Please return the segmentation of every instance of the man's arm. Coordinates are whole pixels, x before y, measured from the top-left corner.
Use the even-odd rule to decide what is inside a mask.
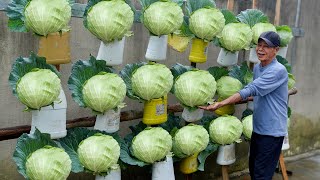
[[[206,110],[214,111],[215,110],[223,106],[231,104],[234,104],[242,100],[242,98],[239,93],[235,93],[235,94],[224,100],[220,102],[215,102],[215,103],[208,106],[199,106],[199,108]]]

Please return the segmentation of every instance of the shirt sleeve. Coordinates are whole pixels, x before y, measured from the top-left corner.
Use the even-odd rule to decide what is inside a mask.
[[[257,78],[251,83],[246,86],[241,90],[240,89],[239,93],[243,100],[244,100],[251,96],[264,96],[270,93],[280,86],[282,84],[286,82],[287,82],[288,76],[287,78],[287,73],[282,70],[277,71],[273,70],[274,71],[268,71],[264,73],[259,77]]]

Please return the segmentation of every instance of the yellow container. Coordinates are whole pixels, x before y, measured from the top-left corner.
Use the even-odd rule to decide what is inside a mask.
[[[200,153],[195,153],[195,154],[182,160],[180,164],[180,171],[184,174],[190,174],[196,172],[198,168],[198,162],[197,158],[199,154]]]
[[[192,45],[191,50],[189,56],[189,61],[196,63],[205,63],[207,59],[207,50],[208,42],[205,42],[204,40],[196,38],[195,37],[192,41]]]
[[[145,102],[144,107],[144,111],[143,118],[142,122],[147,125],[157,125],[163,123],[167,121],[167,96],[162,97],[164,98],[153,99],[149,101]]]
[[[189,44],[190,40],[190,37],[179,36],[175,34],[171,35],[168,35],[168,42],[169,46],[173,48],[175,50],[179,52],[184,52],[187,48]]]
[[[235,110],[235,105],[233,104],[229,104],[231,105],[227,105],[217,109],[213,112],[216,112],[214,113],[221,116],[226,114],[230,115],[234,114]],[[219,102],[223,100],[224,99],[218,98],[218,100]]]
[[[65,64],[70,63],[71,59],[70,52],[70,31],[66,31],[68,32],[62,32],[62,34],[58,33],[52,33],[50,34],[46,37],[40,37],[38,55],[41,56],[46,57],[46,60],[48,64],[58,65],[59,64]]]

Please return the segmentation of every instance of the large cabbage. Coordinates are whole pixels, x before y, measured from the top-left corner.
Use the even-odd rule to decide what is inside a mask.
[[[159,1],[154,3],[153,3],[144,11],[143,18],[143,23],[145,26],[152,34],[160,36],[161,35],[166,35],[172,33],[180,28],[183,22],[183,13],[181,7],[176,3],[168,1]]]
[[[71,161],[69,155],[62,149],[56,147],[46,146],[40,149],[39,149],[34,152],[27,158],[25,166],[26,166],[26,173],[29,179],[34,180],[66,180],[70,173],[71,169]]]
[[[57,100],[58,97],[60,93],[61,86],[59,77],[53,72],[51,70],[47,69],[35,69],[23,76],[17,84],[17,92],[19,100],[24,104],[30,108],[35,109],[40,109],[41,107],[49,105],[53,103],[53,101]]]
[[[126,86],[124,82],[117,74],[111,73],[106,73],[104,74],[99,74],[92,77],[84,84],[82,92],[83,92],[83,99],[86,105],[95,111],[103,113],[108,110],[111,109],[115,108],[124,100],[126,93]]]
[[[87,26],[88,30],[98,38],[104,42],[110,42],[114,40],[118,40],[122,39],[127,32],[131,29],[133,22],[134,18],[134,14],[129,5],[124,2],[126,1],[118,0],[113,0],[109,1],[101,1],[93,6],[89,10],[87,16]]]
[[[168,94],[168,93],[172,87],[173,83],[173,76],[170,70],[166,66],[161,64],[156,63],[154,64],[148,64],[141,67],[136,70],[132,76],[131,81],[132,79],[132,89],[134,93],[143,99],[148,101],[152,99],[155,99],[160,98]]]
[[[181,158],[187,157],[200,152],[204,150],[207,146],[209,142],[209,135],[206,129],[203,127],[199,125],[190,124],[187,126],[185,126],[178,130],[175,135],[173,139],[173,153],[177,156]]]
[[[154,162],[162,160],[171,150],[172,146],[172,138],[169,133],[165,130],[159,127],[154,127],[156,128],[147,128],[139,133],[132,141],[132,147],[131,145],[133,155],[140,160],[149,163],[154,163]]]
[[[192,32],[198,38],[210,41],[217,35],[222,31],[225,25],[225,19],[223,15],[218,9],[212,8],[201,8],[192,13],[189,19],[189,27]]]
[[[103,173],[108,171],[112,166],[116,164],[119,158],[120,154],[120,147],[118,143],[112,136],[106,135],[100,133],[94,134],[96,135],[91,136],[84,140],[80,143],[77,151],[80,163],[87,169],[94,172],[95,173]]]
[[[33,31],[37,34],[45,36],[51,33],[57,32],[61,30],[66,27],[71,17],[71,9],[70,5],[67,0],[31,0],[25,9],[24,13],[25,17],[25,22],[27,29],[31,29]]]
[[[241,82],[237,79],[230,76],[222,76],[217,82],[217,92],[219,96],[221,99],[225,99],[231,96],[241,90],[243,86]]]
[[[293,88],[295,84],[295,77],[292,75],[294,74],[288,73],[288,88],[289,90]]]
[[[240,138],[243,128],[241,121],[234,116],[230,116],[226,115],[217,118],[210,123],[209,130],[210,137],[213,142],[223,145],[231,144],[233,143]]]
[[[253,115],[248,115],[250,116],[246,116],[242,121],[243,129],[243,133],[244,135],[247,139],[251,139],[253,128]]]
[[[283,25],[285,26],[277,26],[276,28],[278,35],[279,33],[280,39],[280,46],[283,47],[287,46],[292,39],[293,37],[291,28],[289,26]]]
[[[277,32],[275,26],[273,24],[267,23],[259,23],[255,24],[252,28],[253,36],[253,42],[254,44],[258,44],[258,40],[260,35],[264,32],[268,31],[272,31]]]
[[[252,32],[250,26],[246,24],[242,23],[228,23],[224,28],[221,34],[221,38],[219,40],[223,48],[224,48],[229,51],[233,51],[231,52],[237,51],[248,48],[252,40]]]
[[[209,72],[202,70],[193,70],[184,73],[177,78],[174,85],[174,93],[175,95],[178,99],[180,101],[185,105],[192,107],[194,107],[205,104],[211,100],[215,94],[216,90],[216,83],[215,79]]]

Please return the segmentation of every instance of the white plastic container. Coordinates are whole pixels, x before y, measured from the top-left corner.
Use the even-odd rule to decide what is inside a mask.
[[[109,174],[106,176],[102,176],[96,175],[95,180],[121,180],[121,170],[119,166],[118,168],[111,170]]]
[[[277,54],[278,55],[283,56],[281,57],[286,58],[288,47],[288,46],[284,47],[280,47],[280,48]]]
[[[152,180],[175,180],[174,170],[173,166],[173,162],[172,157],[168,155],[167,157],[166,155],[166,160],[159,162],[155,162],[152,166]]]
[[[120,108],[117,108],[117,111],[115,111],[112,109],[107,111],[103,114],[99,114],[97,115],[95,124],[94,129],[102,131],[106,131],[108,133],[113,133],[119,130],[120,120]]]
[[[235,152],[235,144],[230,144],[232,145],[228,145],[220,146],[218,152],[217,161],[216,159],[217,164],[222,165],[228,165],[232,164],[236,161]]]
[[[98,53],[97,58],[99,60],[105,60],[107,65],[111,66],[118,65],[122,64],[123,60],[124,48],[125,41],[125,37],[123,37],[122,40],[118,41],[116,40],[113,42],[107,43],[101,42]]]
[[[247,109],[249,109],[253,111],[254,109],[254,105],[253,101],[248,101],[247,104]]]
[[[289,139],[288,134],[284,137],[282,148],[282,150],[288,150],[290,147],[289,143]]]
[[[182,113],[182,117],[185,121],[190,122],[194,122],[200,120],[203,116],[204,110],[202,109],[197,109],[193,111],[190,111],[186,108],[184,108]]]
[[[167,35],[163,35],[159,37],[157,36],[150,36],[148,45],[147,50],[145,56],[146,59],[152,61],[162,61],[166,59],[167,49],[168,36]]]
[[[233,53],[234,52],[227,51],[223,48],[221,48],[217,61],[218,64],[222,66],[231,66],[237,64],[238,60],[238,56],[239,52],[237,51]]]
[[[254,47],[255,48],[250,48],[249,61],[253,63],[258,63],[259,61],[258,57],[256,53],[256,48]]]
[[[63,90],[62,87],[58,98],[62,101],[59,103],[54,102],[54,107],[50,106],[42,107],[41,110],[33,110],[32,112],[32,116],[31,129],[30,134],[34,134],[35,128],[39,129],[39,131],[43,133],[47,133],[51,135],[51,139],[55,139],[65,137],[67,133],[66,126],[66,115],[67,103],[65,95]]]

